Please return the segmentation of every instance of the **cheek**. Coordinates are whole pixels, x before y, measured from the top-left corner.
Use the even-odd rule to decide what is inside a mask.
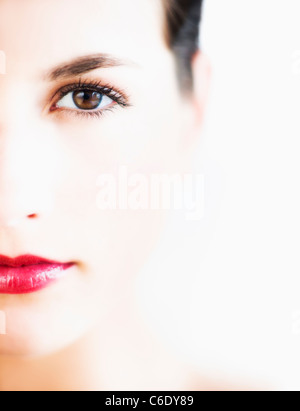
[[[161,230],[165,216],[161,211],[142,210],[136,211],[131,209],[130,202],[133,189],[129,184],[130,177],[137,173],[141,173],[150,182],[149,167],[159,162],[164,163],[163,155],[160,160],[158,156],[159,151],[157,134],[153,133],[156,137],[151,141],[152,130],[147,129],[146,133],[141,135],[131,134],[131,126],[126,130],[124,121],[120,129],[124,132],[118,134],[114,127],[90,125],[79,131],[79,127],[69,133],[71,142],[66,153],[65,172],[62,173],[57,193],[57,205],[56,209],[61,223],[60,230],[65,233],[69,233],[66,246],[69,250],[71,256],[80,261],[88,283],[92,286],[97,282],[102,291],[117,285],[137,271],[151,250]],[[143,141],[137,156],[127,157],[124,140],[127,140],[129,146],[134,146],[132,142],[138,139]],[[105,209],[99,205],[98,198],[102,195],[105,188],[109,200],[115,204],[114,209]],[[112,181],[113,185],[99,183],[102,177],[107,181]],[[121,205],[125,202],[125,208]]]
[[[132,281],[139,270],[151,252],[155,244],[163,226],[164,218],[164,214],[160,212],[123,210],[118,210],[114,211],[99,211],[93,220],[94,226],[94,230],[89,232],[90,241],[83,257],[85,270],[89,275],[90,284],[98,284],[98,288],[102,294],[104,290],[106,295],[118,297],[118,292],[121,294],[125,287],[132,286]]]

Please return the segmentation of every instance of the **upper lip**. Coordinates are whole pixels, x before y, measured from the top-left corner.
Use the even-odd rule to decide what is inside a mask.
[[[62,264],[55,261],[47,260],[47,259],[27,254],[29,255],[25,255],[19,256],[15,258],[11,258],[6,256],[0,255],[0,266],[4,266],[8,267],[15,268],[30,266],[41,264]]]

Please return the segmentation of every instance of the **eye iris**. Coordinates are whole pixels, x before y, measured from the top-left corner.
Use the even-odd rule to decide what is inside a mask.
[[[78,91],[73,93],[73,100],[75,104],[79,109],[88,110],[92,110],[98,108],[102,101],[103,97],[103,95],[98,92],[94,91],[85,90],[83,91]]]

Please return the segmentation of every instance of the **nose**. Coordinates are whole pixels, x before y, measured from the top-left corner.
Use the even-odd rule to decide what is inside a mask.
[[[49,146],[49,139],[40,119],[36,118],[27,112],[25,107],[22,107],[23,112],[14,109],[13,116],[8,113],[5,121],[1,115],[0,126],[0,228],[15,227],[30,221],[36,221],[50,212],[53,206],[52,192],[51,188],[53,169],[55,167]]]

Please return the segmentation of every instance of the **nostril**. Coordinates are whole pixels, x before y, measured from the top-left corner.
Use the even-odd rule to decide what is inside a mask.
[[[33,213],[34,214],[29,214],[27,217],[27,218],[32,219],[33,219],[37,218],[37,214]]]

